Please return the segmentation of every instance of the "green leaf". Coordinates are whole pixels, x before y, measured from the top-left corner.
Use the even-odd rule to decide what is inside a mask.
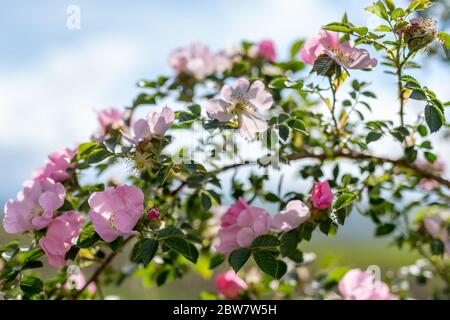
[[[425,158],[429,161],[427,162],[433,163],[438,159],[437,155],[431,152],[424,152],[424,154]]]
[[[107,150],[103,148],[99,148],[90,153],[87,159],[87,161],[89,164],[93,164],[98,163],[106,159],[112,155],[112,153]]]
[[[274,278],[279,279],[286,273],[287,269],[286,264],[282,261],[277,259],[270,253],[266,251],[257,251],[253,253],[253,257],[256,263],[261,270]]]
[[[408,13],[410,13],[414,11],[418,11],[423,10],[433,5],[433,3],[429,0],[413,0],[408,7],[406,11]]]
[[[380,225],[379,225],[376,230],[375,236],[382,236],[387,235],[394,231],[394,229],[397,227],[393,224],[388,223]]]
[[[165,240],[164,244],[170,248],[172,250],[180,254],[190,261],[194,263],[196,263],[198,258],[198,251],[195,246],[188,242],[184,239],[179,237],[172,237]]]
[[[140,250],[140,255],[144,266],[148,265],[155,255],[157,251],[159,243],[157,240],[149,239],[150,238],[146,238],[142,240],[141,239]]]
[[[291,57],[291,58],[295,58],[299,52],[302,47],[304,43],[304,40],[299,40],[295,42],[294,43],[291,47],[290,53]]]
[[[251,254],[251,253],[250,249],[246,248],[241,248],[234,251],[229,255],[228,262],[235,272],[238,272],[248,260]]]
[[[97,147],[99,146],[97,142],[86,142],[88,143],[83,143],[79,145],[77,155],[78,155],[78,159],[82,159],[87,155],[93,150]]]
[[[304,122],[300,120],[296,119],[292,120],[291,119],[288,123],[289,127],[290,127],[294,130],[295,130],[304,134],[307,134],[306,128]]]
[[[157,177],[156,175],[156,180],[160,186],[164,184],[164,183],[168,177],[172,169],[173,165],[174,164],[170,164],[162,167],[158,172]]]
[[[250,246],[251,249],[263,249],[274,248],[278,247],[281,243],[275,236],[271,235],[261,235],[254,239],[254,240]]]
[[[323,30],[348,33],[352,31],[352,28],[350,27],[346,24],[337,22],[334,22],[322,27]]]
[[[379,140],[382,137],[382,133],[371,131],[371,133],[370,131],[366,137],[366,144],[368,144],[375,141]]]
[[[410,95],[409,98],[416,100],[427,100],[427,95],[426,95],[424,90],[419,88],[414,90],[413,90]]]
[[[405,11],[401,8],[396,8],[391,14],[391,18],[395,20],[404,16],[405,15]]]
[[[450,34],[449,34],[445,32],[438,32],[438,37],[443,44],[446,49],[449,50],[450,48]]]
[[[334,63],[334,61],[330,58],[326,56],[321,56],[315,60],[313,68],[319,75],[326,75]]]
[[[444,115],[443,114],[441,110],[436,106],[432,104],[428,104],[425,108],[425,116],[426,122],[429,128],[431,133],[437,132],[442,126],[445,121]]]
[[[389,26],[385,25],[380,25],[374,29],[376,30],[374,31],[381,32],[390,32],[391,30],[391,28]]]
[[[169,226],[165,228],[158,231],[158,239],[164,239],[172,237],[184,237],[184,233],[179,229],[173,226]]]
[[[278,130],[279,128],[279,135],[282,140],[285,141],[288,139],[289,135],[290,132],[288,127],[285,125],[279,125]]]
[[[100,239],[99,235],[95,232],[94,228],[91,222],[89,222],[85,227],[80,234],[78,241],[78,246],[82,248],[87,248],[92,246]]]
[[[365,9],[366,11],[375,15],[385,20],[389,21],[389,17],[385,6],[384,5],[381,1],[379,1],[370,6],[366,7]]]
[[[202,206],[205,210],[209,210],[211,208],[212,204],[211,198],[210,197],[207,193],[203,192],[202,191],[200,195]]]
[[[419,125],[417,129],[419,133],[422,137],[424,137],[428,135],[428,131],[427,127],[423,125]]]
[[[433,239],[431,243],[430,244],[431,251],[433,255],[441,255],[443,254],[445,249],[444,244],[440,239]]]
[[[43,291],[44,285],[43,281],[38,278],[34,276],[28,276],[21,280],[21,282],[20,287],[25,294],[30,295],[34,295],[39,293]]]
[[[211,258],[209,262],[209,269],[213,269],[220,265],[225,259],[225,256],[219,253],[215,253]]]
[[[335,210],[337,210],[346,207],[351,204],[351,203],[357,199],[357,195],[353,193],[347,192],[348,193],[344,193],[339,196],[333,206]]]

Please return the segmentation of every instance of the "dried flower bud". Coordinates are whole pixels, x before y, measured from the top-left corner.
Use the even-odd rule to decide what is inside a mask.
[[[418,51],[425,48],[437,38],[436,22],[432,19],[428,18],[415,18],[410,21],[410,24],[396,31],[398,34],[404,37],[405,42],[407,42],[409,50],[414,51]]]

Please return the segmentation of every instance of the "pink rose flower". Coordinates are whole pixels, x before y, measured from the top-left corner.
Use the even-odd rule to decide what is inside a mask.
[[[247,203],[244,198],[240,197],[239,197],[238,201],[229,208],[222,217],[221,220],[221,227],[225,228],[230,226],[236,224],[239,214],[244,210],[250,207]]]
[[[388,286],[383,281],[375,281],[372,273],[358,269],[353,269],[348,271],[338,284],[338,288],[340,293],[345,300],[392,300],[393,297]]]
[[[308,64],[313,65],[317,58],[325,54],[335,61],[338,64],[349,69],[366,69],[375,67],[377,64],[377,60],[371,58],[367,50],[354,47],[354,43],[351,41],[347,41],[343,43],[340,43],[338,33],[329,31],[325,31],[323,30],[316,36],[305,43],[300,52],[301,57],[304,62]]]
[[[244,280],[238,277],[234,271],[229,271],[220,273],[216,276],[214,281],[216,286],[217,292],[227,298],[233,299],[239,296],[239,294],[248,289],[248,287]]]
[[[339,41],[339,37],[338,33],[329,31],[322,30],[320,33],[311,39],[305,42],[300,52],[300,55],[303,61],[308,64],[313,65],[317,58],[325,53],[325,50],[338,49],[340,45]]]
[[[143,202],[144,198],[143,192],[138,188],[134,186],[123,185],[116,188],[110,187],[101,192],[94,192],[90,197],[88,201],[90,208],[89,217],[93,224],[95,230],[104,241],[111,242],[120,236],[127,236],[139,234],[133,230],[139,219],[143,216],[144,210]]]
[[[66,264],[65,256],[73,244],[73,240],[78,237],[84,224],[84,220],[81,214],[75,211],[69,211],[56,218],[48,225],[48,229],[46,235],[40,239],[39,244],[46,254],[50,265],[56,267],[64,267]]]
[[[258,55],[263,57],[269,61],[273,62],[276,58],[276,54],[275,47],[273,41],[269,40],[264,40],[260,42],[258,46]]]
[[[221,122],[229,122],[233,117],[237,117],[241,135],[250,139],[255,139],[257,132],[264,132],[268,127],[266,121],[255,111],[264,111],[269,109],[273,103],[272,95],[266,91],[263,82],[257,80],[250,86],[248,79],[242,78],[237,80],[235,86],[224,85],[221,91],[221,97],[216,99],[209,100],[206,107],[209,116]]]
[[[173,122],[175,116],[173,111],[170,107],[166,106],[160,112],[156,111],[150,112],[147,117],[147,120],[141,119],[137,120],[133,125],[134,137],[130,137],[126,134],[122,132],[125,139],[132,143],[137,145],[144,141],[150,141],[153,137],[158,136],[163,136],[165,132],[169,129]]]
[[[104,136],[106,134],[108,129],[111,128],[115,129],[119,129],[124,126],[124,122],[123,117],[124,119],[125,112],[114,108],[107,108],[109,109],[105,109],[98,112],[98,121],[100,125],[101,131],[101,132]]]
[[[159,216],[159,210],[156,208],[152,208],[154,209],[149,210],[148,215],[148,220],[151,221],[157,219]]]
[[[177,49],[170,54],[169,61],[170,66],[178,73],[186,73],[195,77],[200,80],[204,78],[214,72],[214,58],[212,53],[208,47],[203,44],[199,42],[194,42],[190,47]]]
[[[86,280],[82,272],[78,272],[73,274],[72,274],[68,277],[66,282],[64,285],[64,289],[69,292],[73,290],[79,291],[80,290],[85,286],[86,282]],[[97,288],[95,283],[94,282],[90,282],[86,288],[92,296],[95,292]]]
[[[232,68],[233,64],[234,63],[233,58],[229,53],[224,50],[222,50],[215,54],[214,55],[213,59],[214,61],[215,71],[221,73]]]
[[[297,228],[301,224],[305,222],[310,216],[310,210],[302,201],[298,200],[294,200],[287,203],[285,210],[280,212],[273,218],[272,223],[272,227],[285,232]]]
[[[220,244],[217,246],[216,250],[221,253],[227,254],[241,247],[248,247],[256,237],[265,234],[269,231],[271,224],[271,216],[265,209],[253,207],[249,207],[240,212],[234,224],[231,224],[226,227],[222,227],[219,231]]]
[[[44,228],[52,221],[55,211],[62,206],[64,202],[66,192],[64,186],[60,183],[47,178],[40,181],[34,180],[26,181],[21,192],[18,193],[17,200],[8,200],[4,208],[4,214],[3,223],[5,231],[9,233],[17,233],[34,230],[39,230]]]
[[[332,204],[333,198],[333,193],[327,180],[323,182],[316,182],[313,189],[312,194],[312,202],[314,207],[318,209],[324,209],[328,208]]]
[[[69,179],[70,177],[66,170],[73,169],[75,165],[70,162],[76,154],[76,150],[65,149],[63,150],[54,152],[49,155],[48,159],[43,167],[36,170],[33,174],[33,179],[42,181],[49,178],[57,182],[61,182]]]
[[[367,69],[376,67],[378,62],[375,58],[371,58],[368,50],[356,48],[353,41],[347,41],[339,45],[338,49],[325,49],[324,53],[334,60],[338,64],[345,68],[352,69]]]

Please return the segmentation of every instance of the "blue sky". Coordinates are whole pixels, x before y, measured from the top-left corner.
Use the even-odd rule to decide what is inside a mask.
[[[208,1],[204,0],[180,1],[132,1],[126,2],[99,0],[93,1],[24,1],[3,2],[0,12],[0,137],[0,199],[14,196],[24,180],[30,177],[33,170],[44,162],[47,154],[56,149],[73,146],[88,139],[97,126],[94,110],[112,106],[122,107],[130,102],[137,93],[135,86],[137,80],[171,72],[167,65],[167,56],[175,47],[186,45],[195,40],[203,41],[216,50],[243,39],[258,41],[265,38],[274,39],[280,56],[286,56],[289,45],[296,39],[313,35],[325,24],[340,19],[345,10],[354,24],[369,26],[377,26],[377,20],[362,10],[372,1],[360,0],[248,0]],[[394,116],[394,80],[377,70],[374,74],[381,80],[374,87],[380,92],[375,115],[386,119]],[[450,94],[447,88],[448,68],[431,62],[422,73],[425,77],[425,82],[445,100],[450,100]],[[66,29],[67,10],[68,5],[77,5],[81,10],[81,30]],[[368,76],[357,74],[360,79]],[[386,151],[385,147],[377,151]]]

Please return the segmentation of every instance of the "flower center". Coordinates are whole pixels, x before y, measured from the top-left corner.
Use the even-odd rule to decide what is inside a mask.
[[[349,65],[353,63],[354,61],[354,60],[349,53],[344,52],[338,49],[330,49],[331,52],[335,55],[337,59],[343,63],[345,65]]]
[[[114,213],[113,215],[112,213],[108,220],[109,223],[113,231],[117,231],[118,229],[116,225],[116,221]]]

